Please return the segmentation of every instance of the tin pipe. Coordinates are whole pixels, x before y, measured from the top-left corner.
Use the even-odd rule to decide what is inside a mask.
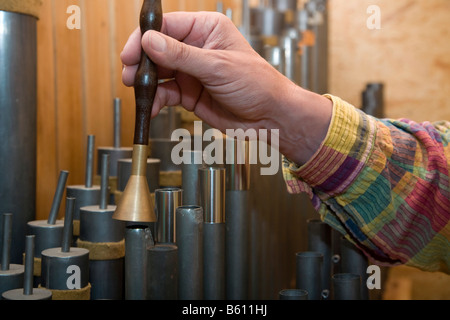
[[[250,9],[251,13],[251,19],[252,23],[251,28],[254,33],[266,38],[275,37],[282,34],[282,32],[285,26],[284,13],[272,8],[267,8],[258,7]]]
[[[110,156],[107,154],[103,154],[102,156],[101,177],[101,184],[100,199],[100,203],[99,208],[103,210],[107,208],[108,204],[109,192],[109,175],[110,159],[109,161]]]
[[[64,170],[59,173],[60,174],[57,185],[50,213],[47,222],[48,224],[53,225],[56,223],[57,217],[58,215],[61,202],[64,192],[69,172]]]
[[[109,154],[102,155],[101,200],[99,206],[89,206],[80,208],[80,241],[92,243],[116,243],[124,240],[126,222],[113,219],[113,215],[116,209],[116,205],[108,205],[108,201],[109,195],[108,191],[109,171]],[[116,259],[89,259],[89,281],[91,284],[91,300],[106,299],[122,299],[123,295],[124,258],[118,258]]]
[[[332,278],[333,286],[333,294],[334,300],[361,300],[361,276],[358,274],[346,273],[334,274]]]
[[[203,300],[203,211],[202,207],[193,205],[185,205],[176,208],[176,220],[177,222],[176,235],[178,247],[179,280],[178,285],[178,294],[180,300]]]
[[[182,198],[183,190],[179,188],[164,188],[155,190],[155,210],[157,218],[156,228],[156,243],[176,243],[176,209],[182,205]]]
[[[249,191],[244,191],[228,190],[226,193],[226,223],[226,246],[226,281],[227,299],[232,300],[246,300],[249,296],[249,227],[250,216],[249,201]]]
[[[284,62],[284,49],[279,46],[271,46],[267,45],[265,46],[264,47],[264,52],[263,56],[275,69],[284,74],[285,69]]]
[[[87,138],[86,163],[85,180],[85,185],[73,185],[67,186],[66,191],[66,196],[77,199],[75,201],[74,214],[73,219],[79,221],[80,219],[80,208],[83,207],[93,205],[98,205],[100,201],[100,186],[93,185],[94,157],[95,151],[95,136],[90,134]]]
[[[147,249],[154,246],[154,243],[152,235],[148,226],[140,225],[129,225],[125,231],[125,300],[147,300],[147,288],[146,284],[147,274],[147,261],[146,257]]]
[[[189,160],[190,158],[190,163],[183,163],[181,168],[182,172],[182,179],[183,199],[183,205],[200,205],[200,200],[199,179],[198,170],[204,166],[203,159],[203,154],[201,150],[187,150],[187,156]]]
[[[10,269],[11,256],[10,249],[11,251],[12,229],[12,218],[13,218],[11,213],[6,213],[4,214],[3,215],[3,233],[2,254],[1,267],[1,271],[6,271]]]
[[[60,290],[70,290],[68,282],[68,270],[76,266],[78,271],[77,284],[80,285],[78,289],[86,287],[89,281],[89,250],[82,248],[71,247],[72,238],[74,199],[69,197],[66,201],[66,213],[67,215],[64,220],[64,224],[63,237],[59,247],[55,247],[44,250],[41,253],[41,285],[47,289]]]
[[[204,300],[222,300],[226,299],[226,283],[225,242],[226,227],[224,223],[211,223],[205,222],[203,228],[204,239],[203,241],[204,263],[203,267],[204,271],[204,278],[203,282],[204,286]]]
[[[161,159],[160,170],[163,171],[181,171],[181,164],[175,164],[172,160],[171,154],[173,149],[180,141],[173,141],[169,138],[151,138],[150,141],[151,148],[150,155],[152,158]]]
[[[51,300],[52,292],[48,290],[40,288],[34,289],[33,286],[34,260],[34,243],[35,235],[27,235],[25,242],[25,259],[23,283],[24,284],[23,288],[14,289],[7,291],[2,294],[3,299],[8,300]]]
[[[384,118],[384,99],[383,95],[384,85],[381,83],[370,83],[366,85],[366,89],[362,93],[362,111],[368,114],[378,118]]]
[[[0,212],[14,212],[13,221],[15,226],[12,233],[11,252],[11,263],[22,263],[27,222],[35,219],[36,205],[36,155],[37,111],[37,19],[30,15],[4,11],[0,11],[0,80],[0,104],[1,108],[0,125],[0,175],[1,179],[0,188]]]
[[[341,240],[342,234],[338,231],[336,229],[332,229],[331,233],[332,235],[332,274],[342,273],[341,270],[341,247],[340,249],[341,244]]]
[[[110,156],[109,177],[118,177],[117,169],[118,171],[118,160],[123,159],[132,158],[133,149],[128,147],[121,147],[121,141],[120,137],[121,133],[121,99],[116,97],[113,101],[113,147],[105,146],[97,148],[97,158],[102,159],[103,155],[107,154]],[[98,161],[97,170],[97,174],[101,176],[102,172],[102,165],[101,161]]]
[[[247,40],[250,36],[251,32],[251,20],[250,5],[249,0],[242,0],[242,11],[241,32]]]
[[[178,249],[176,245],[172,244],[156,244],[155,246],[148,249],[147,252],[147,299],[152,300],[178,300]]]
[[[70,290],[74,288],[68,288],[68,270],[73,270],[72,268],[76,265],[78,272],[79,288],[85,288],[89,283],[89,250],[84,248],[72,247],[69,253],[63,253],[60,247],[43,250],[41,254],[42,258],[42,263],[41,286],[47,289],[54,290]]]
[[[300,252],[296,254],[296,289],[303,289],[307,291],[309,300],[320,300],[322,296],[322,287],[321,282],[323,259],[323,254],[319,252],[305,251],[307,252]]]
[[[369,292],[366,284],[368,276],[367,272],[368,264],[368,260],[364,253],[348,240],[341,236],[341,267],[342,273],[348,273],[360,275],[361,279],[361,283],[360,288],[361,291],[360,296],[362,300],[369,300]]]
[[[207,300],[221,300],[226,298],[226,284],[225,280],[226,276],[225,261],[225,236],[226,232],[225,217],[225,201],[226,173],[225,168],[209,167],[199,169],[199,175],[201,202],[204,214],[204,225],[203,229],[204,235],[203,241],[204,263],[204,298]]]
[[[26,295],[32,295],[33,293],[33,283],[34,261],[34,242],[35,236],[33,235],[28,235],[27,237],[26,235],[25,248],[25,253],[24,276],[24,283],[23,294]]]
[[[322,291],[327,290],[331,290],[332,262],[332,250],[331,227],[327,224],[321,220],[313,219],[307,220],[308,238],[308,251],[313,251],[322,253],[323,257],[322,273],[321,276]]]
[[[116,148],[117,149],[121,147],[121,99],[119,98],[115,98],[113,102],[114,110],[114,148]]]
[[[156,117],[151,120],[152,124],[150,128],[150,139],[171,139],[172,134],[174,130],[181,127],[182,120],[181,119],[181,113],[176,110],[175,108],[171,107],[164,107]]]
[[[10,258],[12,231],[12,214],[7,213],[2,215],[3,228],[2,239],[3,237],[2,248],[2,257],[0,273],[0,294],[13,289],[21,288],[23,285],[24,266],[17,264],[11,264]]]
[[[70,248],[72,243],[73,231],[73,215],[75,198],[67,198],[66,201],[66,208],[65,215],[63,232],[61,250],[63,252],[70,252]]]
[[[225,168],[221,168],[208,167],[198,169],[201,200],[201,205],[204,211],[204,221],[207,223],[225,223],[225,198],[226,176],[226,172]]]
[[[87,147],[86,163],[85,180],[85,187],[88,188],[92,188],[93,184],[93,171],[94,157],[95,141],[95,137],[94,135],[90,135],[88,136]]]
[[[306,290],[298,289],[284,289],[279,292],[279,300],[308,300],[308,293]]]

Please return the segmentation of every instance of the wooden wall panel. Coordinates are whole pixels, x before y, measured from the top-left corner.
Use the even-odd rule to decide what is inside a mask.
[[[110,32],[112,23],[110,17],[109,5],[113,5],[110,0],[100,0],[92,1],[84,0],[82,4],[82,12],[83,22],[81,31],[82,33],[82,55],[83,63],[82,67],[83,75],[83,81],[84,131],[77,134],[81,134],[85,140],[88,134],[93,134],[96,138],[96,147],[113,146],[113,102],[112,85],[114,81],[111,61],[113,56],[110,46],[111,37]],[[97,162],[101,160],[95,157],[95,168],[97,168]],[[84,154],[83,150],[79,150],[80,153]]]
[[[418,121],[450,119],[450,102],[447,97],[450,87],[450,42],[448,41],[450,32],[450,0],[400,0],[396,1],[384,0],[330,0],[330,92],[337,95],[358,106],[361,104],[360,93],[368,81],[383,81],[386,86],[386,112],[388,117],[396,118],[405,117]],[[369,30],[365,24],[368,18],[367,9],[370,5],[377,5],[381,10],[381,30]]]
[[[120,55],[130,35],[138,26],[139,15],[141,4],[141,0],[115,0],[113,6],[110,6],[110,12],[112,11],[111,20],[115,21],[111,27],[111,52],[112,72],[111,77],[113,81],[112,86],[112,92],[114,97],[120,98],[122,102],[121,117],[121,145],[125,147],[131,147],[133,143],[133,138],[134,132],[132,129],[135,122],[135,109],[134,92],[133,88],[127,87],[122,83],[122,63],[120,59]]]
[[[84,166],[79,164],[84,163],[82,156],[82,152],[84,145],[84,141],[81,134],[84,128],[82,86],[83,79],[82,74],[82,60],[80,39],[81,35],[80,31],[75,29],[72,30],[67,28],[67,19],[69,15],[65,12],[70,5],[80,5],[80,1],[66,0],[53,1],[54,40],[55,60],[55,90],[56,95],[55,104],[55,110],[57,125],[57,134],[56,138],[57,156],[56,154],[58,175],[60,170],[69,170],[69,176],[67,184],[77,184],[83,176]],[[60,216],[64,211],[65,200],[61,203]]]
[[[39,35],[39,40],[37,44],[37,54],[39,63],[37,65],[37,132],[37,174],[36,197],[36,210],[39,217],[43,219],[48,216],[51,208],[51,201],[55,189],[58,176],[57,174],[56,141],[55,92],[56,94],[55,81],[54,30],[52,23],[37,23],[37,31]],[[40,19],[45,22],[52,21],[53,11],[53,7],[51,1],[45,1],[42,6]]]

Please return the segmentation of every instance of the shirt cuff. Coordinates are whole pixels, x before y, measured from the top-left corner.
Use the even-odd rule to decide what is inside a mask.
[[[365,114],[350,104],[337,97],[328,94],[324,96],[333,101],[333,112],[331,122],[326,137],[317,151],[306,164],[300,166],[283,156],[283,173],[289,193],[307,192],[313,200],[314,207],[318,205],[316,196],[319,196],[322,201],[342,193],[351,185],[363,168],[368,159],[373,148],[376,132],[376,119]]]

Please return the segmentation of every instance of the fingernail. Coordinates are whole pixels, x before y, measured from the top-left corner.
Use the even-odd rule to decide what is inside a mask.
[[[166,45],[167,47],[166,41],[162,36],[155,32],[151,32],[149,37],[150,45],[152,49],[159,52],[164,52],[166,49]]]

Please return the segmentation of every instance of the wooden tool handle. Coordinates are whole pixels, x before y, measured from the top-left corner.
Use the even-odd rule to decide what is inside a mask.
[[[150,126],[151,113],[154,99],[158,83],[157,66],[151,61],[143,50],[142,50],[140,63],[136,74],[134,88],[135,92],[136,110],[136,118],[135,127],[134,144],[143,145],[148,145]],[[162,9],[161,0],[144,0],[140,15],[140,28],[143,35],[146,31],[153,30],[161,31],[162,22]]]

